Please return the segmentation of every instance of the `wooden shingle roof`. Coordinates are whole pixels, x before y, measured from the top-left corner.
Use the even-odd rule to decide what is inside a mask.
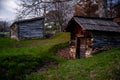
[[[11,27],[15,24],[27,22],[30,22],[39,20],[43,20],[45,18],[43,17],[35,17],[37,18],[27,19],[16,21],[9,27]]]
[[[29,22],[36,21],[37,20],[41,20],[45,18],[43,17],[35,17],[37,18],[27,19],[21,20],[14,22],[16,23]]]
[[[103,31],[117,32],[120,32],[120,27],[117,23],[113,22],[113,19],[103,18],[98,18],[84,17],[80,17],[76,16],[78,17],[73,17],[72,20],[73,20],[80,25],[83,29],[84,30],[90,30]],[[71,22],[70,20],[69,25]]]

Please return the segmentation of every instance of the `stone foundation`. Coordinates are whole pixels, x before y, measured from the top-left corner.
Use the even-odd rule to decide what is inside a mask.
[[[70,48],[69,55],[70,53],[70,58],[71,58],[75,59],[76,57],[76,47],[75,46],[71,46]]]
[[[92,48],[89,48],[86,50],[85,57],[91,57],[92,55]]]

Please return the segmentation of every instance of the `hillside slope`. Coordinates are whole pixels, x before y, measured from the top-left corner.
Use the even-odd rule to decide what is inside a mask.
[[[0,79],[3,80],[120,80],[120,48],[115,48],[111,50],[102,52],[93,56],[93,57],[88,58],[78,59],[69,60],[56,56],[56,53],[59,49],[64,48],[67,46],[68,46],[69,37],[69,33],[59,33],[50,39],[45,39],[31,40],[27,40],[17,41],[9,39],[4,38],[0,38]]]
[[[120,48],[116,48],[111,50],[103,52],[102,52],[98,54],[93,56],[93,57],[81,59],[68,60],[60,64],[59,65],[57,69],[52,69],[52,68],[47,71],[40,72],[32,74],[27,76],[26,80],[120,80]]]
[[[12,40],[8,38],[0,38],[0,79],[3,80],[24,80],[25,76],[30,73],[35,72],[39,69],[40,69],[46,65],[50,65],[57,64],[63,60],[63,59],[60,58],[55,54],[58,49],[66,47],[68,45],[69,37],[69,33],[65,33],[63,32],[64,33],[59,33],[52,37],[53,38],[48,39],[44,39],[30,40],[24,40],[18,41]],[[58,45],[57,47],[53,47],[56,45]]]
[[[69,33],[60,32],[62,33],[58,33],[51,38],[49,39],[41,39],[43,38],[39,39],[28,40],[24,40],[18,41],[7,38],[0,38],[0,56],[9,55],[18,55],[27,54],[36,55],[40,55],[40,54],[45,52],[47,51],[55,45],[62,43],[68,42],[69,40]]]

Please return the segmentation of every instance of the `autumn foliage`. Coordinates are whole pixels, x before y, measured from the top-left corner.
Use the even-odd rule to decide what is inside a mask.
[[[98,15],[97,11],[98,9],[98,1],[94,0],[96,1],[92,0],[80,0],[75,6],[74,16],[88,16],[97,17]]]

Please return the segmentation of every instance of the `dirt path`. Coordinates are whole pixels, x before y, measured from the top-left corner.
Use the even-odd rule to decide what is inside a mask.
[[[58,63],[53,61],[49,62],[45,62],[43,66],[42,67],[37,69],[36,72],[41,72],[49,70],[52,66],[53,69],[57,69],[58,67]]]
[[[48,42],[46,41],[36,41],[38,42],[34,42],[27,44],[18,44],[10,46],[13,48],[17,48],[26,47],[30,47],[39,45],[44,44],[48,44]]]
[[[70,56],[69,51],[70,51],[69,47],[62,49],[57,52],[57,56],[63,57],[67,59],[70,59]]]
[[[36,42],[32,42],[31,44],[27,44],[26,46],[36,46],[42,44],[48,44],[48,42],[46,41],[40,41]]]

